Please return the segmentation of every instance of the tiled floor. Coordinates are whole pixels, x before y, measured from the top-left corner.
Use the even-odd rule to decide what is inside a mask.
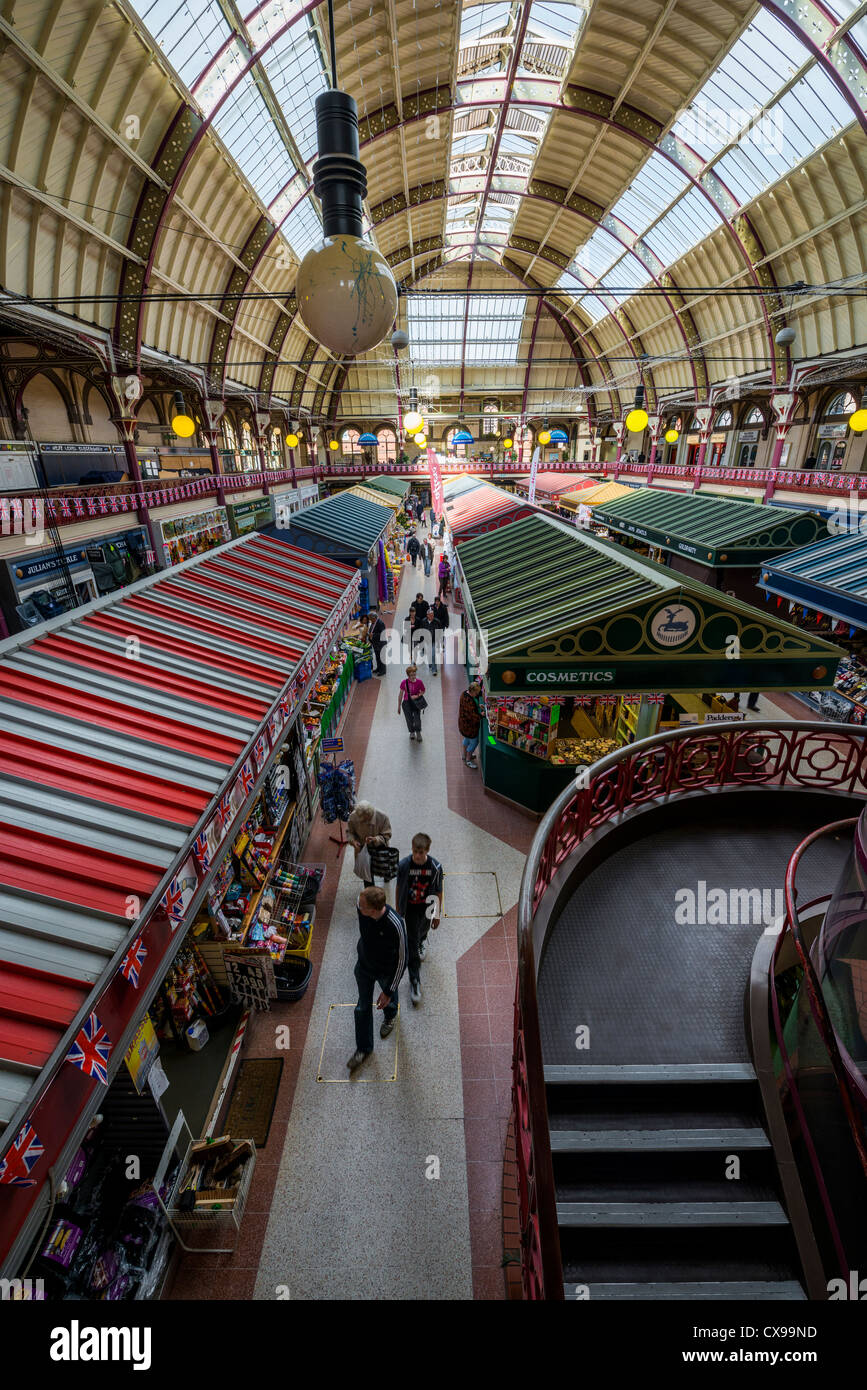
[[[437,678],[422,667],[428,701],[422,746],[410,743],[396,703],[402,669],[355,687],[342,732],[356,767],[358,794],[389,812],[395,844],[406,854],[414,831],[426,829],[447,872],[445,915],[422,970],[423,1004],[414,1010],[402,986],[396,1082],[377,1084],[384,1046],[364,1068],[372,1084],[322,1084],[316,1077],[325,1028],[345,1031],[344,1054],[352,1051],[352,1008],[328,1010],[330,1005],[354,1003],[355,901],[360,883],[353,877],[351,853],[338,860],[328,838],[332,828],[317,821],[304,857],[330,864],[317,909],[313,983],[302,1001],[253,1017],[243,1055],[274,1056],[275,1025],[288,1021],[292,1033],[269,1139],[261,1154],[237,1250],[230,1256],[185,1256],[169,1296],[175,1298],[272,1298],[315,1299],[504,1299],[502,1206],[503,1156],[510,1105],[513,1001],[515,984],[514,907],[534,822],[484,795],[479,775],[461,764],[456,705],[466,682],[462,668],[444,669]],[[407,567],[396,612],[401,618],[417,588],[432,596],[435,580]]]

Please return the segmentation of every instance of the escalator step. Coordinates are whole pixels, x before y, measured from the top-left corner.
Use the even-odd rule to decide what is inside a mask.
[[[668,1150],[721,1150],[770,1149],[770,1141],[762,1128],[756,1126],[739,1128],[724,1127],[716,1128],[564,1130],[551,1129],[551,1153],[620,1152],[656,1152]]]
[[[562,1227],[715,1227],[788,1226],[788,1219],[781,1205],[776,1201],[720,1202],[620,1202],[591,1201],[587,1202],[558,1202],[557,1207],[558,1224]]]
[[[756,1078],[754,1069],[750,1063],[686,1063],[651,1065],[637,1064],[587,1065],[545,1065],[544,1072],[546,1085],[619,1084],[635,1084],[705,1083],[743,1081],[754,1082]]]
[[[586,1286],[589,1293],[589,1302],[596,1300],[680,1300],[701,1301],[722,1300],[745,1301],[806,1301],[806,1295],[801,1285],[796,1280],[778,1281],[723,1281],[623,1283],[591,1283]],[[564,1285],[566,1301],[576,1301],[576,1284],[569,1283]]]

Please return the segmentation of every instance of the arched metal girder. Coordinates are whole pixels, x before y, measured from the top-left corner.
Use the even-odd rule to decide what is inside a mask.
[[[585,365],[587,353],[584,337],[546,295],[542,298],[545,306],[563,334],[574,360],[582,384],[589,387],[594,386]],[[440,249],[431,254],[431,259],[418,269],[411,283],[415,283],[442,268],[446,268],[455,263],[443,261]],[[504,261],[499,267],[526,288],[543,290],[547,288],[531,278],[527,277],[515,263]],[[415,243],[412,248],[408,245],[392,253],[388,260],[395,258],[393,266],[406,262],[415,257],[416,262],[424,251],[419,252],[419,243]],[[615,387],[607,385],[601,388],[606,391],[614,417],[619,418],[621,411],[620,397]],[[603,353],[596,352],[592,355],[597,362],[604,362],[610,378],[610,367]],[[595,402],[588,396],[588,414],[595,419]],[[345,383],[340,383],[337,398],[338,404]],[[655,402],[655,387],[651,378],[649,384]],[[337,406],[332,397],[332,419]],[[442,242],[442,238],[427,238],[426,242],[437,241]]]

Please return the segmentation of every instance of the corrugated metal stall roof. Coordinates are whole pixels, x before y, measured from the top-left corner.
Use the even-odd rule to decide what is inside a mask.
[[[867,628],[867,535],[859,532],[832,535],[813,545],[794,552],[763,567],[760,582],[762,587],[830,616]]]
[[[820,517],[811,512],[711,496],[673,492],[654,488],[642,488],[596,509],[595,519],[614,530],[636,536],[662,548],[685,555],[707,565],[758,563],[763,556],[787,552],[817,539],[825,524]]]
[[[446,505],[446,519],[456,543],[464,543],[466,538],[484,531],[500,528],[521,517],[532,515],[536,508],[522,497],[486,484],[465,494]]]
[[[394,512],[400,509],[401,501],[395,494],[389,494],[377,491],[368,485],[358,484],[338,495],[351,495],[356,496],[390,509]]]
[[[667,583],[638,559],[546,514],[537,514],[514,523],[492,534],[467,540],[460,548],[459,562],[472,607],[479,628],[487,630],[488,652],[492,659],[543,640],[547,636],[602,618],[614,611],[675,587],[674,577]]]
[[[394,515],[392,508],[352,494],[351,490],[319,502],[293,515],[290,520],[291,531],[305,532],[345,546],[348,552],[366,555],[377,541]]]
[[[558,505],[571,509],[577,510],[580,505],[595,506],[604,505],[626,495],[635,490],[623,484],[611,481],[578,489],[572,492],[562,493],[558,496]]]
[[[572,472],[561,472],[554,470],[549,471],[539,470],[536,475],[536,492],[547,497],[552,497],[564,492],[577,490],[583,487],[579,476]],[[529,487],[531,480],[531,475],[517,477],[516,482],[525,487]],[[588,476],[584,485],[589,487],[602,480],[597,476]]]
[[[74,612],[0,647],[0,1132],[35,1085],[44,1066],[89,996],[104,983],[110,962],[135,925],[130,901],[144,905],[190,841],[191,834],[355,577],[350,568],[253,534],[159,576],[142,581],[77,617]]]
[[[391,475],[376,475],[364,480],[366,484],[376,490],[396,496],[402,500],[410,491],[410,485],[407,480]]]

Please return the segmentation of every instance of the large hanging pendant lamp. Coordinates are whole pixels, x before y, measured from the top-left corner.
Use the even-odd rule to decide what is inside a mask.
[[[383,254],[363,236],[363,199],[367,193],[366,170],[359,157],[359,135],[357,105],[351,95],[337,89],[333,0],[327,0],[331,51],[332,89],[320,93],[315,101],[318,153],[313,169],[314,191],[322,202],[323,243],[307,252],[300,265],[295,286],[299,312],[307,328],[322,345],[337,355],[357,355],[376,347],[386,337],[395,320],[398,298],[394,277]]]

